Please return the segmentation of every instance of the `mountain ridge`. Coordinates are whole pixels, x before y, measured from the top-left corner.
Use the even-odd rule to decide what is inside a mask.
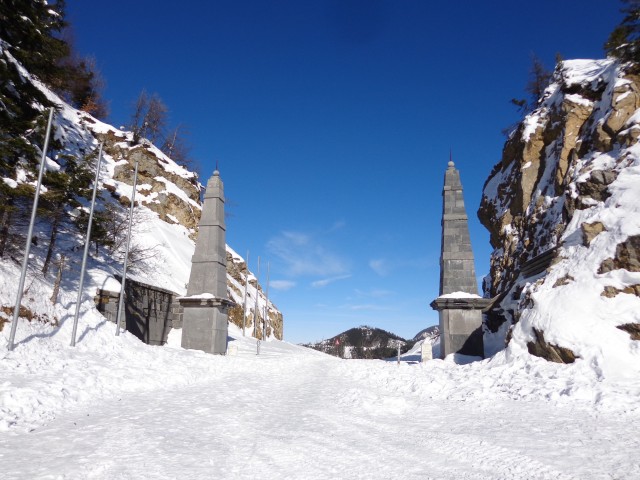
[[[364,325],[349,329],[330,338],[317,342],[301,344],[303,346],[342,358],[357,359],[384,359],[396,356],[400,346],[400,353],[404,354],[411,350],[417,344],[426,341],[433,344],[439,340],[439,330],[437,326],[431,326],[421,331],[409,340],[382,329]]]

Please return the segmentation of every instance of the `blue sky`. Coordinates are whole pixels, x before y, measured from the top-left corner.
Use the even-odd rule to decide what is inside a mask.
[[[186,125],[203,184],[219,161],[227,199],[227,242],[243,257],[250,250],[250,266],[255,272],[258,255],[262,261],[261,282],[266,283],[264,262],[270,261],[271,298],[285,315],[285,339],[295,343],[325,339],[352,327],[367,324],[409,337],[438,320],[428,304],[438,295],[440,236],[441,188],[450,150],[461,173],[478,277],[488,274],[489,240],[476,215],[484,180],[500,157],[505,138],[501,131],[519,118],[509,99],[523,97],[533,52],[551,69],[557,52],[565,58],[602,58],[602,43],[621,18],[619,2],[599,0],[561,0],[469,2],[386,1],[372,0],[158,2],[149,0],[96,2],[67,0],[68,19],[73,25],[77,51],[94,55],[107,83],[105,96],[110,102],[112,123],[117,126],[128,123],[134,100],[142,89],[159,94],[170,109],[170,123]]]

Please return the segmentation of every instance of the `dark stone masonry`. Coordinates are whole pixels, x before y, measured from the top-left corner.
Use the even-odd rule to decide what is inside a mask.
[[[452,353],[484,357],[482,325],[482,310],[489,305],[490,300],[478,297],[478,292],[473,255],[468,227],[468,218],[466,214],[463,197],[463,191],[459,173],[453,162],[449,161],[445,175],[443,191],[443,202],[440,285],[439,297],[431,303],[431,307],[439,312],[439,324],[441,335],[441,359]],[[457,294],[454,296],[446,296],[450,294]]]
[[[126,330],[138,337],[142,341],[151,345],[162,345],[166,343],[169,332],[172,328],[182,328],[182,310],[177,300],[178,295],[174,292],[127,279],[125,289],[125,300],[124,311]],[[119,293],[103,290],[99,290],[95,299],[98,311],[102,313],[108,321],[115,322],[118,307]]]

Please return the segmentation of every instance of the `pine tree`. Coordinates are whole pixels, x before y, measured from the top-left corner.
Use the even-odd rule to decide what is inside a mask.
[[[540,58],[533,54],[532,53],[531,58],[532,63],[530,68],[529,79],[526,90],[531,96],[531,104],[535,105],[541,98],[552,77],[552,72],[546,69]]]
[[[60,66],[60,61],[69,55],[69,46],[58,36],[66,24],[64,17],[65,0],[57,0],[55,4],[42,0],[1,0],[0,5],[0,38],[6,42],[10,53],[32,74],[36,75],[44,82],[54,86],[58,83],[64,81],[64,67]]]
[[[14,98],[6,93],[20,95],[16,89],[5,89],[6,83],[2,82],[0,86],[0,100],[5,100],[8,108],[0,110],[0,257],[7,253],[7,248],[22,242],[20,236],[30,214],[30,206],[33,200],[34,187],[23,181],[18,182],[19,177],[25,177],[29,181],[34,181],[37,177],[37,172],[40,155],[40,148],[44,140],[47,118],[20,98]]]
[[[43,93],[19,72],[16,61],[43,79],[54,78],[60,74],[54,63],[66,53],[65,43],[52,36],[64,26],[62,10],[65,4],[60,1],[52,6],[41,0],[1,0],[0,5],[0,178],[7,180],[0,181],[0,257],[6,254],[7,248],[19,240],[20,227],[28,213],[28,207],[33,197],[33,187],[17,184],[19,177],[25,175],[30,180],[34,180],[46,125],[46,110],[51,104]]]
[[[56,246],[56,241],[61,228],[72,226],[78,229],[77,218],[68,216],[69,210],[81,207],[80,199],[90,200],[92,193],[92,184],[93,174],[91,165],[88,159],[78,159],[70,155],[62,155],[57,159],[64,165],[64,170],[48,172],[43,179],[43,184],[47,187],[47,191],[41,195],[41,201],[39,209],[40,217],[48,220],[50,224],[50,232],[48,246],[42,270],[42,274],[47,274]]]
[[[640,0],[622,0],[626,7],[621,10],[625,15],[621,23],[611,33],[604,47],[607,54],[626,62],[631,62],[640,63]]]
[[[545,68],[541,60],[535,54],[531,54],[531,66],[529,72],[529,79],[525,89],[529,95],[529,99],[523,98],[511,98],[510,103],[516,107],[520,115],[524,116],[528,113],[533,110],[541,98],[552,77],[552,73]],[[515,125],[512,125],[502,130],[503,134],[508,135],[513,129]],[[560,58],[557,53],[556,60]],[[557,68],[561,68],[560,64]]]
[[[67,71],[66,80],[58,92],[66,102],[77,108],[90,114],[97,118],[104,119],[108,116],[108,106],[102,96],[102,92],[105,84],[103,77],[97,67],[95,58],[91,56],[81,57],[73,53],[72,55],[62,61],[62,64]]]

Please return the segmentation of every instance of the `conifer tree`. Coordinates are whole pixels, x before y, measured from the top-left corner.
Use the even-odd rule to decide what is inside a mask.
[[[529,72],[529,78],[525,89],[529,95],[529,99],[523,98],[511,98],[510,103],[516,107],[519,113],[523,116],[533,110],[542,96],[552,77],[552,72],[546,69],[539,57],[532,53],[531,56],[531,66]],[[507,135],[514,129],[514,124],[502,130],[503,134]],[[560,57],[556,55],[557,62]]]
[[[546,69],[540,58],[533,54],[532,54],[531,59],[532,63],[530,68],[529,79],[526,89],[531,96],[531,100],[532,106],[536,104],[542,96],[552,77],[552,72]]]
[[[0,38],[5,41],[10,52],[30,73],[36,75],[44,82],[54,86],[64,80],[64,68],[60,66],[59,61],[69,55],[69,46],[58,36],[66,24],[64,17],[65,0],[58,0],[54,3],[43,0],[1,0],[0,5]]]
[[[1,0],[0,5],[0,178],[5,179],[0,181],[0,256],[4,255],[10,245],[18,240],[15,232],[10,228],[21,225],[33,195],[33,187],[18,182],[19,176],[34,179],[46,124],[45,109],[51,105],[46,96],[19,72],[16,61],[42,79],[62,78],[55,62],[67,53],[65,43],[52,36],[64,26],[62,10],[65,4],[61,1],[51,5],[42,0]]]
[[[63,64],[68,71],[67,79],[59,92],[66,101],[73,106],[92,115],[97,118],[104,119],[108,116],[108,108],[107,104],[103,98],[102,93],[105,83],[100,72],[97,67],[95,58],[91,56],[81,57],[72,53],[71,56],[63,60]]]
[[[62,155],[57,159],[64,164],[64,170],[47,172],[42,182],[47,186],[47,191],[41,195],[40,216],[48,220],[50,224],[50,232],[48,246],[42,270],[42,274],[47,274],[56,246],[56,242],[60,229],[70,224],[83,222],[82,217],[72,217],[68,215],[70,210],[81,206],[80,199],[90,200],[92,193],[91,185],[93,176],[91,165],[86,159],[78,159],[70,155]]]
[[[0,100],[8,107],[0,110],[0,257],[5,255],[8,247],[20,241],[18,232],[12,232],[10,228],[23,226],[29,214],[29,206],[33,198],[34,187],[18,179],[22,178],[32,181],[36,178],[40,151],[37,145],[42,146],[47,119],[23,98],[30,98],[25,92],[15,88],[5,88],[11,83],[0,80]]]
[[[626,62],[633,62],[640,63],[640,0],[622,0],[626,6],[621,10],[625,15],[621,23],[611,33],[604,47],[607,54]]]

